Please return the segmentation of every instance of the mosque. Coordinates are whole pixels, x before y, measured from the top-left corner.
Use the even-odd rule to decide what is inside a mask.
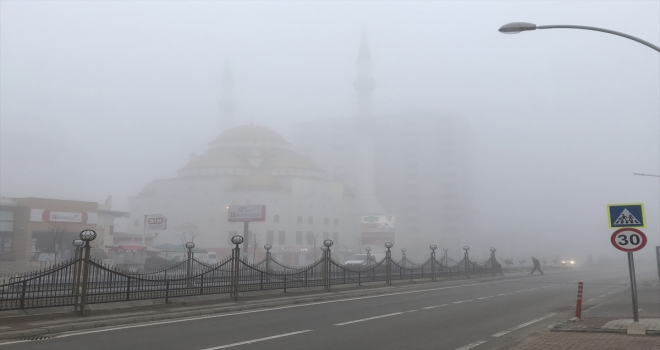
[[[225,130],[209,144],[209,150],[198,156],[192,156],[174,178],[156,180],[146,185],[137,196],[129,198],[129,210],[133,219],[132,232],[154,237],[158,232],[146,232],[142,218],[149,214],[162,214],[168,218],[168,231],[184,239],[194,239],[198,246],[221,248],[220,255],[229,255],[230,237],[243,232],[242,223],[227,222],[228,205],[266,205],[266,221],[250,223],[248,255],[260,254],[265,243],[273,244],[273,256],[290,264],[302,265],[318,258],[323,240],[333,239],[335,251],[354,252],[373,244],[375,253],[382,248],[382,240],[398,241],[404,244],[421,244],[424,233],[434,235],[442,228],[439,238],[450,240],[462,236],[465,228],[458,219],[470,210],[466,200],[468,172],[464,164],[464,128],[456,118],[425,114],[412,114],[375,117],[372,112],[372,96],[375,88],[368,42],[363,34],[358,54],[357,75],[354,86],[357,94],[356,116],[302,123],[298,127],[298,136],[293,144],[272,129],[253,124],[233,126],[236,107],[231,72],[226,68],[223,74],[219,109]],[[430,125],[424,122],[430,119],[441,121]],[[381,124],[382,128],[376,130],[368,126]],[[300,154],[296,149],[304,149],[307,155]]]

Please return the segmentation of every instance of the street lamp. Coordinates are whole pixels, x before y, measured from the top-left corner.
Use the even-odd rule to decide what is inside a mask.
[[[530,31],[538,29],[577,29],[597,31],[619,36],[638,42],[660,52],[660,47],[639,38],[623,33],[607,29],[587,26],[573,25],[551,25],[537,26],[536,24],[524,22],[513,22],[503,25],[499,30],[500,32],[506,34],[516,34],[525,31]]]
[[[82,290],[81,294],[80,305],[81,315],[84,316],[85,314],[86,297],[89,274],[90,256],[90,242],[94,240],[97,236],[97,233],[93,230],[87,229],[80,232],[79,237],[84,243],[84,254],[82,282]]]
[[[330,247],[333,245],[333,241],[329,239],[327,239],[323,241],[324,246],[325,246],[329,248]]]

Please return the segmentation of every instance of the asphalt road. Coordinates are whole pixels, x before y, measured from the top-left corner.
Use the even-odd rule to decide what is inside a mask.
[[[423,289],[338,300],[334,300],[190,318],[64,333],[51,339],[5,343],[0,345],[3,350],[50,349],[72,350],[77,349],[182,349],[205,350],[230,348],[239,349],[445,349],[454,350],[507,348],[531,333],[551,324],[571,317],[574,312],[578,281],[584,281],[585,307],[622,290],[627,290],[629,281],[627,270],[605,271],[568,270],[531,276],[522,275],[512,278],[486,281],[470,280],[458,280],[446,283],[430,284]]]

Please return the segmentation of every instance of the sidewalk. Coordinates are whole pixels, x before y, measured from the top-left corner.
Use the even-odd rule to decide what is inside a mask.
[[[565,349],[596,350],[655,350],[660,349],[660,336],[647,336],[619,334],[589,333],[567,332],[546,332],[538,336],[529,338],[510,350],[556,350]]]
[[[553,331],[558,332],[583,332],[626,333],[628,326],[633,322],[632,299],[629,287],[623,287],[613,292],[586,301],[596,303],[582,311],[582,320],[564,322],[554,326]],[[643,281],[637,286],[640,324],[645,326],[647,335],[660,335],[660,288],[657,279]]]
[[[629,287],[623,287],[613,292],[593,298],[590,302],[596,303],[582,311],[582,319],[577,321],[566,321],[555,325],[539,334],[530,337],[510,350],[571,349],[598,350],[655,350],[660,349],[660,286],[657,279],[642,282],[638,286],[639,311],[640,321],[646,328],[646,335],[626,335],[627,326],[632,322],[632,301]]]

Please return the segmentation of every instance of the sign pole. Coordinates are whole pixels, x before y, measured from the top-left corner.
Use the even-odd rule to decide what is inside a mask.
[[[635,273],[634,263],[633,252],[627,252],[630,277],[631,284],[631,288],[633,307],[633,312],[634,322],[639,322],[638,301],[637,297],[637,293]]]
[[[245,238],[244,240],[245,254],[245,259],[246,263],[248,261],[249,253],[249,238],[248,231],[249,233],[248,226],[249,222],[248,221],[244,221],[244,232],[243,234]]]

